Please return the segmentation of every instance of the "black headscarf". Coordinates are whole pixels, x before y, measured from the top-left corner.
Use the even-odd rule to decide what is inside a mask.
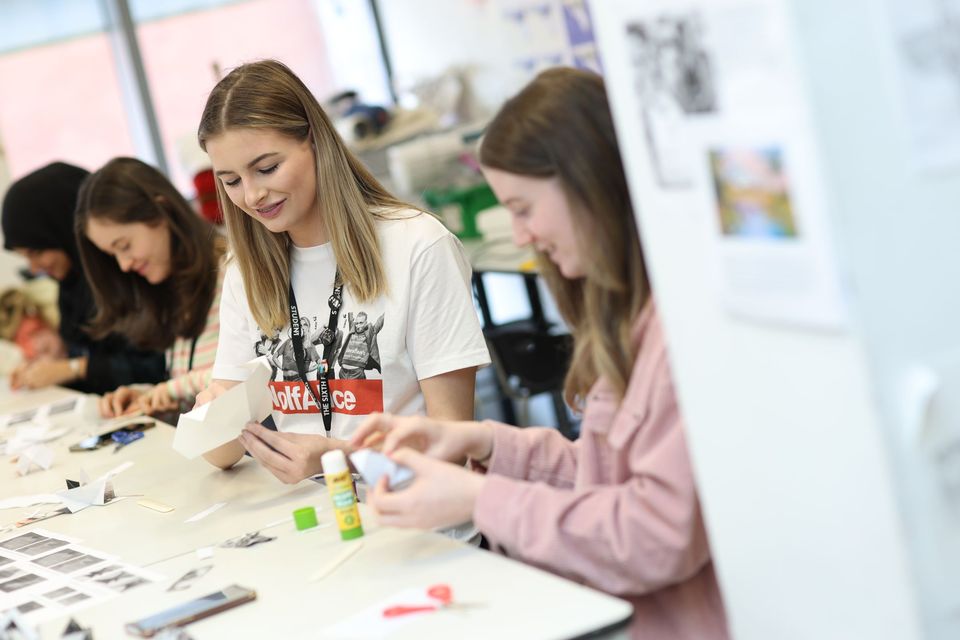
[[[2,227],[5,249],[10,250],[15,248],[34,249],[58,249],[66,252],[70,258],[73,271],[80,271],[79,255],[74,232],[74,214],[80,185],[89,173],[85,169],[61,162],[54,162],[34,171],[12,184],[3,200],[2,213]]]

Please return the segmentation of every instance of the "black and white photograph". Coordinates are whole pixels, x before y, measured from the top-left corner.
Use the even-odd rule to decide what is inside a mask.
[[[896,32],[896,40],[899,68],[899,91],[905,114],[905,122],[917,168],[924,171],[960,165],[960,126],[957,121],[960,110],[960,60],[957,55],[957,43],[960,36],[960,2],[956,0],[892,0],[889,4],[892,25]]]
[[[69,587],[62,587],[49,592],[42,595],[46,598],[53,600],[57,600],[65,597],[72,594],[76,593],[76,591]]]
[[[59,600],[59,603],[63,605],[70,605],[90,598],[90,596],[84,593],[77,592],[77,593]]]
[[[83,555],[82,553],[73,549],[67,548],[55,552],[32,560],[33,563],[45,567],[52,567],[59,564],[79,557]]]
[[[19,577],[0,583],[0,591],[10,593],[39,583],[44,582],[44,578],[34,574],[27,573]]]
[[[9,427],[23,424],[32,420],[38,415],[38,409],[32,409],[18,413],[11,414],[6,424]]]
[[[644,133],[656,179],[660,187],[666,189],[689,188],[698,160],[685,140],[687,121],[691,118],[715,113],[718,109],[714,63],[704,43],[704,22],[698,11],[683,13],[666,13],[629,23],[626,28],[636,89],[640,103]]]
[[[0,555],[0,567],[13,562],[15,561],[11,558],[4,556]]]
[[[84,554],[74,559],[54,566],[53,570],[63,573],[71,573],[91,567],[104,561],[104,558]]]
[[[16,551],[24,547],[49,539],[44,536],[31,532],[0,542],[0,548]]]
[[[16,607],[17,611],[22,614],[26,614],[36,610],[42,609],[44,607],[39,603],[32,600],[21,604]]]
[[[81,576],[82,579],[98,582],[102,579],[111,575],[115,572],[119,571],[120,567],[116,565],[108,565],[106,566],[97,568]]]
[[[18,553],[31,556],[37,556],[69,544],[67,541],[56,538],[48,538],[30,545],[17,549]]]
[[[127,583],[138,578],[138,576],[122,570],[116,573],[107,574],[95,580],[95,582],[105,585],[113,589],[121,591],[125,590],[124,587]]]
[[[53,404],[49,406],[47,414],[48,417],[72,411],[77,407],[78,399],[74,398],[69,400]]]
[[[0,582],[11,578],[17,575],[21,571],[16,567],[10,567],[6,568],[0,568]]]

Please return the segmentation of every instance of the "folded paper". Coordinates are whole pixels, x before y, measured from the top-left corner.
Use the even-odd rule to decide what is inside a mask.
[[[53,462],[55,456],[55,452],[51,447],[41,444],[37,444],[29,447],[20,453],[17,465],[17,473],[22,476],[39,469],[45,470],[50,468]]]
[[[231,388],[210,402],[180,416],[172,447],[189,460],[238,438],[246,422],[261,422],[271,411],[271,398],[267,385],[272,371],[264,358],[258,358],[244,365],[251,372],[247,380]]]

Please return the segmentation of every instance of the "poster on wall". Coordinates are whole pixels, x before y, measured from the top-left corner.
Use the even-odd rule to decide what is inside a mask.
[[[566,65],[602,73],[602,65],[597,51],[590,12],[585,0],[499,0],[497,7],[503,21],[505,41],[511,44],[510,51],[517,51],[513,63],[529,77],[551,66]]]
[[[897,56],[900,93],[915,166],[921,171],[946,169],[960,165],[960,0],[888,0],[890,24],[894,32],[894,45]]]
[[[833,249],[816,138],[782,0],[742,0],[621,2],[594,4],[598,33],[611,39],[602,43],[608,78],[619,84],[610,91],[619,133],[627,138],[621,145],[636,198],[654,215],[695,215],[707,240],[705,264],[710,285],[724,309],[742,319],[834,330],[845,325],[847,315]]]

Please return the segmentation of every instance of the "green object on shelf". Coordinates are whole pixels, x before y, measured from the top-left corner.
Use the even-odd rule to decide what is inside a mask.
[[[481,236],[476,225],[476,213],[496,205],[498,201],[491,189],[485,182],[465,188],[439,189],[428,189],[423,194],[424,200],[440,217],[446,226],[458,237],[462,239],[477,238]]]

